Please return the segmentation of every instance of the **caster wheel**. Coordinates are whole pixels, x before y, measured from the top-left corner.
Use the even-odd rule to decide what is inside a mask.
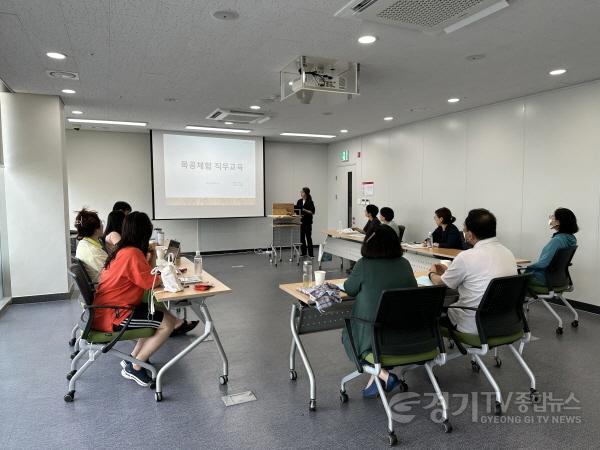
[[[496,356],[495,359],[496,363],[495,361],[495,367],[500,368],[502,365],[502,361],[499,356]]]
[[[71,338],[68,343],[69,346],[72,347],[74,346],[76,342],[76,338]]]
[[[496,401],[495,404],[495,415],[500,416],[502,415],[502,406],[500,402]]]
[[[69,380],[74,376],[77,371],[78,370],[73,370],[71,371],[66,375],[66,379]]]
[[[156,402],[161,402],[163,398],[162,393],[163,392],[155,392],[155,398]]]
[[[561,327],[557,327],[556,332],[557,335],[562,335],[563,333],[563,328]]]
[[[453,429],[452,425],[451,424],[447,418],[442,424],[443,428],[445,433],[451,433]]]
[[[574,320],[571,324],[571,325],[573,328],[577,328],[579,324],[578,320]]]
[[[150,389],[153,390],[156,388],[156,382],[153,380],[149,386]]]
[[[400,380],[400,386],[399,391],[402,392],[406,392],[408,391],[408,387],[407,383],[403,380]]]
[[[471,363],[472,367],[472,371],[475,373],[480,373],[481,368],[480,367],[477,362],[473,361]]]
[[[455,345],[453,341],[451,339],[448,343],[448,348],[453,349]]]
[[[74,398],[75,391],[73,390],[74,391],[69,391],[64,397],[64,401],[69,403],[72,402],[73,402]]]
[[[340,402],[343,404],[348,402],[349,398],[346,392],[341,391],[340,394]]]
[[[530,388],[530,399],[532,403],[535,403],[539,401],[540,397],[539,392],[535,389]]]
[[[294,370],[290,370],[289,377],[290,375],[290,380],[294,381],[297,380],[297,372]]]
[[[228,382],[228,377],[227,375],[223,375],[219,377],[219,381],[220,385],[226,385]]]
[[[397,445],[398,441],[397,437],[396,436],[393,432],[388,435],[388,441],[390,446],[393,446]]]
[[[309,410],[312,411],[316,411],[316,400],[312,399],[311,398],[309,405]]]
[[[78,355],[79,351],[74,351],[76,352],[72,352],[70,356],[71,361],[72,360]]]

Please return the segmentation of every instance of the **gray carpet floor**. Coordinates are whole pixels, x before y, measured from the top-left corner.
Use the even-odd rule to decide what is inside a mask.
[[[74,403],[64,403],[70,350],[67,345],[70,328],[81,312],[76,299],[10,306],[0,319],[0,449],[52,449],[159,448],[178,449],[387,448],[386,415],[379,400],[363,400],[360,395],[365,379],[358,379],[349,385],[349,404],[339,404],[339,380],[353,369],[340,343],[340,331],[331,331],[302,337],[317,378],[318,411],[308,412],[308,379],[298,356],[298,381],[289,380],[288,355],[290,342],[289,315],[292,299],[278,289],[280,283],[299,281],[301,269],[286,262],[274,269],[265,257],[246,254],[205,257],[205,269],[233,288],[233,294],[210,299],[208,304],[230,362],[229,385],[218,385],[220,361],[213,341],[204,343],[170,370],[165,379],[163,403],[155,403],[153,392],[121,377],[118,359],[104,355],[96,362],[79,381]],[[527,346],[524,355],[536,375],[542,399],[536,410],[518,394],[528,391],[528,378],[506,349],[503,353],[503,366],[496,369],[491,356],[484,358],[509,401],[503,418],[495,419],[487,409],[489,386],[483,374],[472,373],[468,358],[460,358],[435,369],[441,387],[448,395],[454,432],[447,434],[429,418],[437,408],[432,404],[431,387],[423,368],[408,373],[409,393],[390,396],[397,418],[395,429],[402,448],[444,449],[557,448],[598,448],[600,440],[600,396],[598,344],[600,336],[600,316],[581,312],[579,329],[572,329],[566,308],[556,308],[566,322],[564,335],[557,338],[552,317],[539,305],[533,305],[530,314],[530,324],[536,339]],[[159,365],[187,344],[192,337],[172,338],[153,358]],[[251,390],[258,400],[225,408],[221,396]],[[325,263],[330,277],[340,276],[338,262]],[[119,347],[128,352],[131,344],[123,343]]]

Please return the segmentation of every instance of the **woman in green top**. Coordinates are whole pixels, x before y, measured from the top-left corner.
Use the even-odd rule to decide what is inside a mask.
[[[363,257],[356,264],[350,276],[344,284],[344,290],[352,297],[356,299],[351,316],[374,322],[377,315],[378,302],[382,292],[386,290],[401,288],[418,287],[413,271],[409,262],[402,257],[402,250],[398,236],[392,228],[385,226],[376,226],[365,238],[361,251]],[[358,353],[361,359],[372,352],[372,334],[369,327],[356,321],[352,321],[352,335]],[[380,377],[385,383],[385,390],[390,393],[399,383],[398,378],[386,370],[382,370]],[[372,376],[363,392],[363,398],[376,398],[378,394],[377,387]],[[351,360],[355,360],[346,329],[341,336],[347,354]]]

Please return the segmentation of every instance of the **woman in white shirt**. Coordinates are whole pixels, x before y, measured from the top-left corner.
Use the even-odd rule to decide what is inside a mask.
[[[119,210],[113,210],[108,216],[106,226],[104,233],[104,242],[107,253],[112,253],[116,248],[116,246],[121,239],[121,234],[123,222],[126,215],[123,211]]]
[[[76,252],[76,257],[82,261],[87,272],[93,282],[97,284],[102,269],[108,256],[99,240],[103,233],[103,229],[101,221],[96,212],[88,210],[84,208],[76,216],[75,224],[78,234],[77,238],[78,242]]]

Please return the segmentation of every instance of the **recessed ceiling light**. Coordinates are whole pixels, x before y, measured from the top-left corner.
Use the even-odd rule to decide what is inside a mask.
[[[334,135],[316,134],[302,133],[298,133],[284,132],[285,133],[280,133],[281,136],[286,136],[305,137],[309,137],[322,138],[329,139],[337,137]]]
[[[66,55],[58,52],[47,52],[46,55],[47,57],[58,60],[62,60],[66,58]]]
[[[342,129],[341,128],[340,133],[348,133],[348,130],[346,129]]]
[[[253,110],[260,110],[261,108],[261,106],[257,105],[251,105],[249,108]]]
[[[75,90],[69,89],[64,89],[60,92],[67,94],[75,94],[76,92]]]
[[[184,129],[199,131],[215,132],[236,133],[249,133],[253,130],[245,129],[223,128],[199,126],[187,125]]]
[[[225,124],[227,125],[231,125],[234,123],[230,121],[226,121]]]
[[[384,120],[387,121],[391,121],[395,118],[391,116],[386,116],[388,117],[384,117]]]
[[[293,81],[289,81],[288,84],[288,85],[293,86]]]
[[[235,11],[229,10],[220,10],[222,11],[217,11],[212,14],[215,19],[228,21],[231,20],[235,20],[239,18],[239,14]]]
[[[553,76],[557,76],[565,74],[568,71],[565,69],[555,69],[551,71],[550,70],[549,75]]]
[[[68,122],[73,123],[86,123],[101,124],[114,125],[135,126],[142,127],[147,126],[147,122],[135,122],[127,121],[105,120],[93,119],[89,119],[67,118]]]
[[[376,37],[372,35],[365,35],[358,38],[358,42],[362,44],[371,44],[377,41],[377,37]]]
[[[79,115],[83,114],[83,112],[79,110],[74,110],[73,109],[72,114]]]
[[[449,103],[456,103],[460,101],[460,98],[450,98],[446,101]]]

